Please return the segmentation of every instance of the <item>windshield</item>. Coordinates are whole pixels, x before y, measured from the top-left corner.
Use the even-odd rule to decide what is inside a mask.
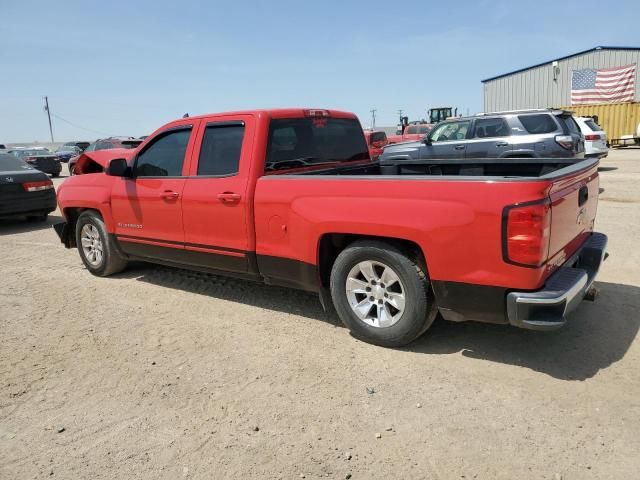
[[[0,154],[0,171],[9,171],[30,170],[33,168],[29,166],[21,160],[12,155],[8,154]]]
[[[271,171],[311,165],[369,159],[369,154],[361,126],[356,119],[349,119],[318,117],[314,118],[277,119],[271,121],[269,136],[269,141],[266,170]]]

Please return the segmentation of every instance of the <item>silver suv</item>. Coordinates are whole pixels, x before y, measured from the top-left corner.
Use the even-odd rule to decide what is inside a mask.
[[[450,119],[436,125],[431,132],[420,141],[403,143],[387,146],[380,157],[381,163],[399,160],[443,159],[504,158],[529,158],[533,157],[556,158],[584,158],[584,138],[571,112],[552,109],[541,109],[477,114],[476,116]]]

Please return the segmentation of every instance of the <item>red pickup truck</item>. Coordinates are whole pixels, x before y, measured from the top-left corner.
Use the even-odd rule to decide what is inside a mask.
[[[324,305],[332,301],[340,317],[355,336],[382,346],[400,346],[411,342],[428,329],[438,312],[448,321],[476,320],[534,329],[555,329],[565,323],[565,315],[592,292],[591,285],[605,255],[607,237],[593,231],[598,197],[598,160],[570,161],[533,159],[518,163],[481,159],[471,161],[431,160],[392,172],[382,172],[377,162],[371,160],[360,123],[354,114],[330,110],[281,109],[214,114],[180,119],[163,126],[123,157],[106,160],[105,153],[95,161],[106,170],[68,178],[58,189],[58,202],[66,221],[53,226],[67,248],[77,246],[83,263],[93,275],[106,276],[122,270],[133,259],[208,271],[317,292]]]
[[[388,143],[391,144],[405,142],[417,141],[422,139],[427,134],[431,131],[434,125],[432,124],[411,124],[406,126],[401,134],[394,135],[388,136]]]

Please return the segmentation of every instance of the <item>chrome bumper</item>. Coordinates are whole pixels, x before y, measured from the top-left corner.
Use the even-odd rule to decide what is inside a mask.
[[[510,324],[522,328],[538,330],[552,330],[562,327],[566,322],[566,315],[577,307],[584,298],[593,283],[602,263],[606,259],[607,236],[601,233],[593,233],[578,251],[562,267],[549,277],[543,289],[533,292],[510,292],[507,296],[507,315]]]

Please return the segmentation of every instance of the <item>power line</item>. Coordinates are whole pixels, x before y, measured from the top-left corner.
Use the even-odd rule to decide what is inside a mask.
[[[109,136],[109,134],[84,127],[78,125],[59,116],[52,113],[51,112],[51,116],[72,126],[76,128],[101,135]]]

